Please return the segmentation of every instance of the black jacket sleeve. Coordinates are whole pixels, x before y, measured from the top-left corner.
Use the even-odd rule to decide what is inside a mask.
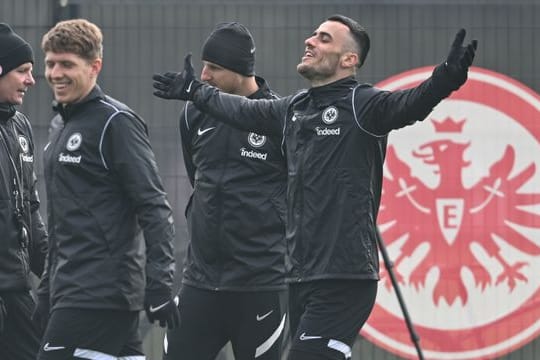
[[[31,241],[29,249],[30,262],[30,266],[33,273],[40,277],[44,269],[45,259],[48,249],[48,235],[39,210],[39,206],[40,204],[37,191],[35,186],[36,184],[36,178],[34,173],[34,184],[31,193],[30,205],[31,209]]]
[[[455,87],[454,81],[447,72],[444,63],[434,69],[432,76],[417,86],[411,89],[394,91],[395,92],[383,91],[370,87],[358,88],[358,95],[355,100],[356,106],[359,110],[357,118],[364,129],[378,135],[384,135],[394,129],[398,129],[411,124],[415,122],[424,120],[438,103],[445,98],[449,96]]]
[[[32,272],[39,277],[41,276],[44,268],[45,259],[48,249],[48,235],[39,210],[40,208],[40,203],[37,188],[37,178],[35,172],[30,173],[31,181],[29,181],[28,190],[30,209],[30,224],[29,224],[31,236],[28,250],[29,254],[30,266]],[[29,136],[30,146],[34,149],[33,131],[29,121],[25,116],[19,113],[22,124],[25,128]],[[35,159],[35,151],[33,149],[34,157]]]
[[[188,102],[186,103],[180,116],[179,124],[183,157],[183,159],[188,177],[192,187],[194,186],[195,168],[192,158],[192,130],[189,126],[189,117],[190,111],[195,111],[194,107],[190,107]]]
[[[50,290],[49,285],[49,263],[50,251],[48,251],[45,257],[43,269],[43,271],[41,275],[40,282],[36,291],[37,296],[44,299],[49,300],[49,294]]]
[[[204,84],[195,91],[193,102],[198,109],[213,116],[217,120],[222,121],[238,129],[271,136],[282,136],[287,110],[291,97],[287,97],[278,99],[249,99],[243,96],[234,95],[221,92],[217,88]]]
[[[106,131],[103,153],[110,170],[114,171],[121,186],[136,211],[139,224],[143,230],[146,247],[146,291],[170,292],[172,288],[175,265],[173,249],[175,234],[172,211],[166,196],[158,170],[156,159],[150,144],[145,124],[142,120],[134,115],[123,112],[116,114]]]

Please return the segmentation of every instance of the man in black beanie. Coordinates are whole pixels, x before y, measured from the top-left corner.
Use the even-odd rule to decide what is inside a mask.
[[[47,235],[40,215],[34,168],[34,147],[31,126],[26,116],[16,110],[15,105],[21,105],[28,88],[35,84],[32,72],[34,59],[32,49],[26,41],[13,32],[10,26],[0,22],[0,203],[0,275],[0,359],[21,360],[35,360],[39,348],[41,333],[30,317],[35,304],[30,293],[31,283],[30,272],[34,272],[39,278],[42,273],[47,246]]]
[[[33,55],[33,50],[27,42],[15,33],[13,31],[9,25],[4,23],[0,23],[0,76],[2,76],[21,65],[27,63],[33,64],[34,60]]]
[[[180,117],[180,130],[186,171],[194,190],[187,206],[186,213],[190,240],[179,297],[179,306],[182,322],[179,328],[168,331],[165,341],[164,360],[213,360],[226,343],[230,341],[236,360],[261,359],[280,360],[286,316],[285,254],[284,230],[285,210],[286,167],[278,139],[240,130],[224,125],[213,117],[200,112],[190,103],[186,103]],[[202,80],[228,93],[259,99],[271,99],[277,97],[269,88],[264,79],[255,75],[255,45],[249,30],[238,22],[218,24],[202,47]]]

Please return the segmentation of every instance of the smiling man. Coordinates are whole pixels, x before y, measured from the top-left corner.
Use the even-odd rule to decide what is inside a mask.
[[[390,93],[359,82],[355,77],[366,58],[370,45],[368,34],[357,22],[343,15],[334,15],[325,20],[305,41],[304,55],[297,67],[298,72],[310,82],[310,89],[278,100],[254,100],[223,93],[196,80],[188,57],[183,73],[154,75],[154,95],[167,99],[191,100],[198,109],[211,115],[220,114],[219,120],[239,128],[267,135],[282,136],[288,167],[288,193],[287,243],[292,266],[289,278],[291,332],[293,336],[289,360],[348,359],[355,338],[371,312],[375,301],[379,276],[377,217],[382,189],[383,169],[388,133],[424,119],[439,102],[464,84],[476,50],[476,40],[464,46],[465,29],[458,32],[445,61],[434,69],[431,77],[412,89]]]
[[[37,312],[46,327],[38,359],[144,359],[141,339],[138,330],[139,312],[144,307],[151,322],[158,321],[161,326],[176,327],[179,323],[179,314],[171,295],[175,263],[173,255],[174,231],[172,212],[166,197],[149,140],[145,122],[126,105],[106,95],[96,83],[102,67],[102,32],[96,25],[84,19],[61,21],[44,35],[42,45],[45,55],[45,76],[54,94],[57,126],[52,129],[44,155],[44,167],[48,204],[48,221],[51,231],[47,266],[39,287]]]
[[[0,230],[2,234],[0,241],[0,359],[34,360],[38,352],[41,332],[31,318],[32,312],[35,305],[30,293],[30,271],[40,277],[43,270],[47,245],[47,235],[39,211],[39,201],[36,188],[36,178],[34,170],[34,145],[30,123],[25,115],[16,110],[16,106],[22,104],[26,93],[35,83],[32,73],[34,60],[33,51],[29,44],[14,32],[8,24],[0,23],[0,216]]]

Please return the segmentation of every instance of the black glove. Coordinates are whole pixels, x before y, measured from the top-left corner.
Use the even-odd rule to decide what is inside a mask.
[[[4,301],[0,296],[0,335],[3,331],[4,327],[4,320],[7,314],[7,312],[5,306]]]
[[[151,293],[147,292],[145,302],[145,309],[149,322],[153,323],[158,320],[161,327],[167,326],[170,329],[177,328],[180,324],[180,314],[177,306],[178,302],[178,297],[172,299],[169,294],[163,293]]]
[[[186,56],[184,62],[184,70],[180,73],[167,72],[163,74],[154,74],[153,77],[154,82],[153,86],[155,90],[153,94],[158,97],[165,99],[192,100],[195,90],[203,84],[195,78],[193,66],[191,62],[191,53]]]
[[[41,331],[45,331],[49,318],[50,307],[49,300],[48,296],[38,296],[37,302],[34,309],[32,316],[32,320],[38,327]]]
[[[468,68],[472,65],[477,47],[477,40],[473,40],[467,45],[463,47],[463,43],[466,33],[465,29],[460,29],[457,33],[451,47],[445,63],[445,67],[447,72],[450,77],[453,84],[453,90],[457,90],[460,86],[464,84],[467,79]]]

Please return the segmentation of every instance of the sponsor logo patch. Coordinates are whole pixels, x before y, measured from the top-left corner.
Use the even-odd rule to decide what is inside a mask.
[[[323,127],[325,128],[317,127],[315,129],[317,136],[339,136],[340,134],[340,128],[331,128]]]
[[[240,149],[240,155],[243,157],[251,158],[255,159],[266,160],[267,158],[267,153],[264,153],[253,150],[249,150],[243,147],[243,148]]]
[[[70,155],[68,154],[60,153],[58,159],[59,162],[66,163],[79,164],[81,161],[82,156],[81,155],[77,156]]]

